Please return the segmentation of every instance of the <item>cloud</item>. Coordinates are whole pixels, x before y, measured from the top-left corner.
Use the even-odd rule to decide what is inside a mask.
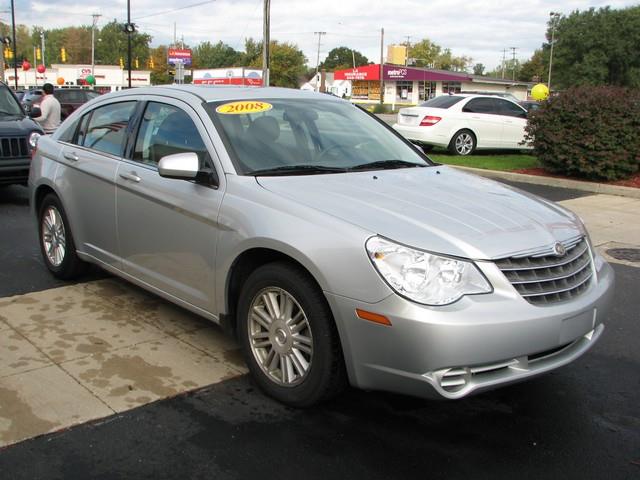
[[[322,38],[320,61],[333,47],[346,46],[360,51],[372,61],[378,62],[380,58],[380,28],[385,28],[385,45],[404,42],[409,35],[412,43],[426,37],[459,55],[467,55],[491,69],[500,63],[503,48],[517,47],[518,58],[525,61],[543,42],[550,10],[567,14],[574,10],[606,6],[618,8],[637,4],[634,0],[585,1],[573,0],[530,0],[526,2],[465,0],[324,0],[316,3],[306,0],[271,0],[271,38],[295,43],[303,50],[311,66],[315,66],[318,46],[317,31],[327,32]],[[153,45],[172,43],[175,22],[177,37],[192,46],[202,41],[222,41],[237,49],[243,49],[245,38],[261,39],[263,0],[216,0],[192,8],[176,9],[204,1],[190,0],[177,4],[173,0],[131,0],[131,17],[141,30],[153,36]],[[91,0],[82,3],[70,0],[22,1],[16,1],[16,22],[48,28],[91,24],[91,13],[101,13],[100,25],[115,19],[126,21],[126,0]],[[3,21],[10,20],[10,16],[4,14]],[[158,16],[151,14],[172,11]]]

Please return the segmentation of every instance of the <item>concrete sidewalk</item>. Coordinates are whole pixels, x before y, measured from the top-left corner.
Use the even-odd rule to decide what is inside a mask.
[[[236,345],[213,324],[123,281],[108,279],[0,299],[0,447],[25,439],[124,411],[153,401],[224,380],[245,373],[245,368]]]
[[[230,378],[246,372],[236,344],[209,322],[120,280],[108,279],[0,299],[0,447],[32,437],[124,411],[141,405]],[[621,247],[640,248],[640,200],[608,195],[593,195],[559,202],[580,215],[585,221],[595,246],[606,255],[607,248]],[[638,267],[639,263],[621,262]]]

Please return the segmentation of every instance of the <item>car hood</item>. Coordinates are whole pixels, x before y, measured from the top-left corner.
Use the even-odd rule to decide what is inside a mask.
[[[442,166],[436,167],[372,171],[341,174],[274,177],[257,177],[258,183],[266,189],[291,200],[347,221],[371,232],[410,246],[439,253],[478,259],[495,259],[528,252],[580,235],[583,229],[580,221],[567,210],[543,199],[499,183]]]
[[[10,136],[25,136],[32,131],[41,131],[41,127],[36,122],[29,118],[22,115],[8,115],[0,114],[0,135],[5,137]]]

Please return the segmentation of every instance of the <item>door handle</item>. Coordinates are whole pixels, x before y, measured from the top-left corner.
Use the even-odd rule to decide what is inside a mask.
[[[63,155],[65,159],[75,162],[79,160],[79,157],[74,153],[76,152],[65,152]]]
[[[126,180],[133,181],[131,182],[139,183],[142,179],[134,173],[136,172],[126,173],[123,172],[119,174],[120,177]]]

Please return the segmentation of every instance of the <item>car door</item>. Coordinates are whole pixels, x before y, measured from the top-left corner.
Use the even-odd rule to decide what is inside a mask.
[[[59,186],[64,192],[65,206],[73,232],[77,248],[96,259],[115,268],[120,268],[117,238],[116,234],[115,185],[116,174],[123,151],[131,118],[135,110],[137,101],[123,101],[97,107],[83,115],[78,121],[78,127],[68,141],[63,141],[59,168],[56,179]]]
[[[164,178],[159,175],[158,162],[163,156],[184,152],[198,153],[202,170],[216,171],[214,166],[217,162],[211,142],[199,117],[191,107],[181,101],[159,98],[148,101],[145,105],[128,158],[121,163],[117,177],[117,225],[121,255],[125,272],[150,285],[189,304],[211,312],[214,299],[214,263],[218,232],[217,218],[224,190],[213,183]],[[216,173],[219,183],[224,178]]]
[[[503,148],[523,148],[525,132],[525,128],[527,124],[527,113],[525,109],[510,101],[502,99],[498,99],[500,111],[503,121],[502,142]]]
[[[501,145],[501,141],[503,122],[498,113],[497,105],[494,98],[484,97],[473,98],[462,107],[462,115],[465,123],[469,126],[476,136],[477,148],[499,148]]]

